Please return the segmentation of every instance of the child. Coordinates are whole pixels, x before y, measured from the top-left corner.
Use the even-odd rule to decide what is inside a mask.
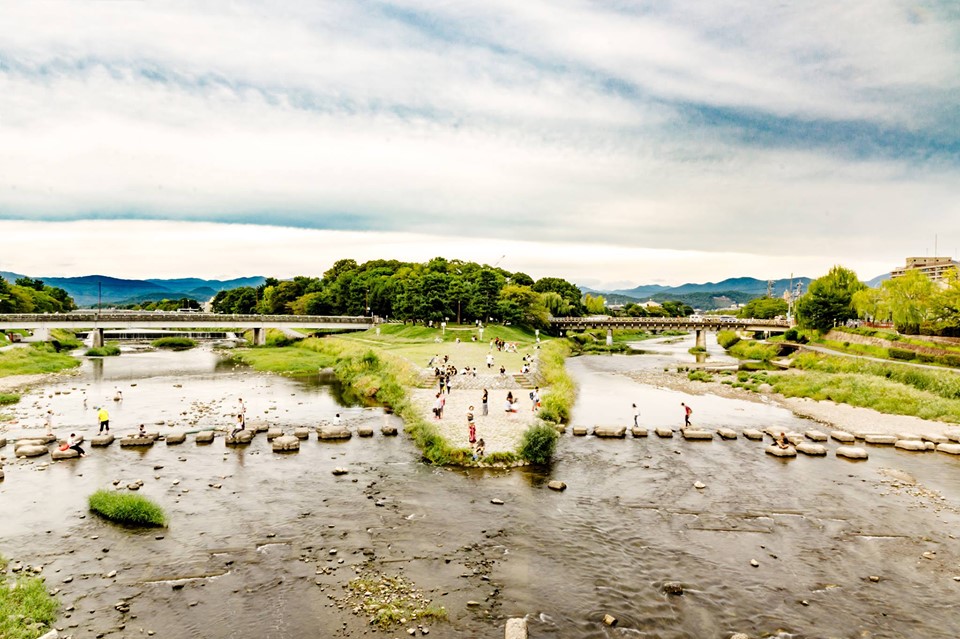
[[[475,444],[477,440],[476,437],[476,427],[474,421],[474,414],[473,412],[474,408],[471,404],[466,415],[468,425],[469,443],[471,444]]]
[[[480,460],[484,457],[485,451],[485,445],[484,441],[481,437],[476,443],[473,455],[473,460],[476,461]]]

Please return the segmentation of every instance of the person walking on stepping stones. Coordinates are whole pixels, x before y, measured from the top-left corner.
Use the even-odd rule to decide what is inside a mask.
[[[632,404],[633,416],[633,425],[635,429],[639,426],[638,422],[639,414],[639,410],[635,402]]]
[[[691,427],[690,417],[692,413],[692,408],[683,402],[682,401],[680,405],[684,407],[684,428]]]
[[[470,405],[466,415],[468,427],[469,443],[472,445],[476,443],[476,427],[474,421],[474,407]]]
[[[99,429],[98,434],[102,434],[105,430],[109,434],[109,414],[105,407],[100,407],[98,410],[98,415]]]

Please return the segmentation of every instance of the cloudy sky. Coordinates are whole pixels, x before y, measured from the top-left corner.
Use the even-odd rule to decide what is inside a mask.
[[[144,277],[320,274],[337,259],[458,257],[597,286],[717,280],[731,276],[818,276],[835,263],[846,264],[868,279],[920,254],[956,255],[960,240],[960,4],[952,0],[799,0],[795,2],[494,0],[468,3],[433,0],[340,2],[70,2],[6,2],[0,22],[0,269],[42,276],[91,274]]]

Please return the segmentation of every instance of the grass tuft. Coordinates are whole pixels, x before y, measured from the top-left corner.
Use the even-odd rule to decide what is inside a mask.
[[[54,623],[59,605],[56,599],[48,593],[43,578],[25,575],[17,576],[4,574],[7,561],[0,556],[0,637],[7,639],[34,639],[48,632]]]
[[[144,496],[119,493],[101,489],[90,495],[88,502],[90,510],[114,522],[137,526],[164,526],[166,522],[166,517],[162,508]]]
[[[102,347],[96,347],[88,349],[85,353],[86,356],[91,357],[95,357],[116,356],[120,355],[120,349],[117,345],[109,344]]]
[[[170,336],[172,337],[164,337],[153,341],[151,345],[157,348],[162,348],[177,351],[189,350],[197,346],[197,342],[195,340],[185,337]]]

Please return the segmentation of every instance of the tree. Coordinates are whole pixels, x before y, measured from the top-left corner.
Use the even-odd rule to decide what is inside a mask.
[[[532,328],[546,328],[549,324],[549,315],[541,295],[528,286],[520,286],[511,284],[503,287],[500,293],[500,300],[498,306],[499,314],[504,322]]]
[[[807,292],[797,300],[796,311],[798,322],[802,327],[815,329],[824,332],[836,325],[857,317],[853,304],[853,296],[866,287],[852,270],[836,265],[827,274],[811,282]]]
[[[889,315],[899,332],[917,333],[920,325],[930,318],[932,310],[933,300],[938,287],[923,273],[916,269],[908,270],[901,276],[884,281],[881,288],[885,306],[889,309]]]
[[[584,296],[583,305],[587,313],[594,315],[604,314],[606,305],[605,299],[601,296],[594,297],[589,293]]]
[[[30,288],[39,291],[43,291],[45,286],[43,280],[25,277],[16,278],[15,285],[26,288]]]
[[[582,315],[582,293],[578,287],[563,279],[554,277],[546,277],[538,280],[533,284],[532,289],[537,292],[541,293],[550,292],[555,292],[561,295],[571,307],[570,315]]]
[[[786,301],[780,298],[761,297],[749,301],[739,312],[738,316],[742,318],[767,319],[772,319],[780,315],[785,315],[788,311],[788,305]]]

